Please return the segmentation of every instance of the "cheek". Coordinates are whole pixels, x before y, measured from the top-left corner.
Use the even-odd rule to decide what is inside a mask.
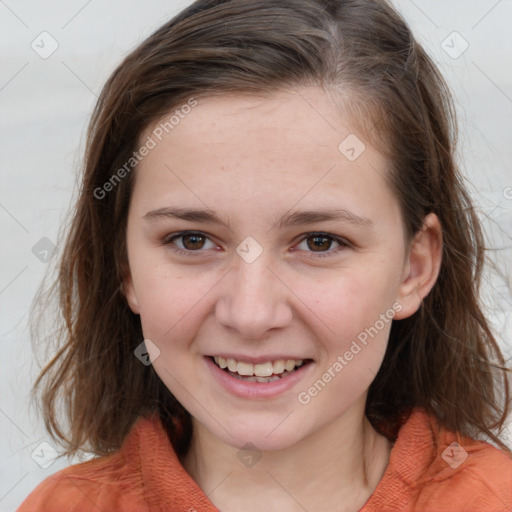
[[[156,342],[163,339],[165,333],[171,329],[185,313],[186,297],[180,283],[182,278],[178,275],[172,275],[171,268],[154,256],[158,251],[152,250],[146,250],[139,244],[129,241],[128,249],[130,257],[129,262],[133,286],[139,307],[139,311],[144,337]]]
[[[335,279],[330,278],[328,283],[316,285],[311,291],[311,308],[322,321],[319,325],[323,334],[321,340],[324,350],[324,356],[319,363],[321,376],[311,393],[318,393],[324,385],[330,389],[319,401],[325,400],[325,407],[329,406],[329,400],[333,400],[341,405],[349,405],[364,393],[374,379],[382,363],[387,346],[390,329],[395,312],[393,308],[396,284],[389,269],[377,268],[376,264],[341,274]]]
[[[341,345],[348,340],[352,339],[367,327],[373,325],[392,305],[394,301],[395,285],[382,278],[385,272],[377,272],[364,269],[344,272],[337,276],[329,275],[325,282],[317,282],[313,287],[309,286],[309,301],[311,308],[328,329],[332,336],[338,339]]]
[[[363,344],[356,339],[331,353],[329,362],[321,368],[314,381],[308,383],[308,387],[301,391],[297,397],[299,403],[305,406],[312,405],[319,411],[323,411],[324,421],[328,422],[333,420],[359,400],[367,391],[374,379],[382,363],[386,346],[386,334],[383,330],[381,334]]]
[[[321,293],[319,288],[317,294],[313,297],[314,311],[328,329],[322,328],[323,336],[320,340],[324,350],[314,382],[308,383],[309,387],[297,397],[300,404],[315,403],[320,409],[328,411],[331,419],[351,405],[365,393],[379,370],[386,351],[389,334],[395,311],[392,306],[394,302],[388,288],[370,273],[360,275],[354,274],[341,278],[336,282],[332,282],[329,293]]]
[[[191,350],[189,346],[193,341],[207,312],[208,303],[207,299],[217,281],[216,276],[198,272],[179,273],[168,264],[156,264],[152,268],[149,264],[140,269],[134,280],[137,290],[137,294],[140,310],[140,316],[144,337],[150,339],[159,347],[162,355],[171,355],[176,356],[187,350]]]
[[[197,291],[193,287],[181,286],[182,280],[176,277],[161,276],[153,274],[147,276],[143,286],[139,288],[140,319],[145,337],[162,343],[170,339],[178,340],[182,338],[177,334],[182,331],[187,322],[188,318],[194,316],[193,305],[198,302]]]

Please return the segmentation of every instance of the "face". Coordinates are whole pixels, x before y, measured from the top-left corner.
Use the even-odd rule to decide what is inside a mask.
[[[408,314],[403,303],[404,283],[410,270],[398,201],[386,183],[387,163],[353,126],[340,107],[322,89],[304,88],[297,92],[280,92],[266,98],[239,94],[202,100],[167,133],[155,124],[140,139],[152,138],[156,143],[137,167],[128,220],[127,244],[130,273],[123,285],[131,309],[140,316],[154,368],[162,381],[199,423],[220,440],[238,448],[250,441],[264,451],[285,448],[327,427],[363,401],[383,359],[392,319]]]

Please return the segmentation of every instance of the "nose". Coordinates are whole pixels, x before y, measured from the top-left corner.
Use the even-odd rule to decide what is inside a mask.
[[[290,301],[292,292],[278,275],[268,258],[264,257],[266,251],[250,264],[237,255],[234,257],[235,261],[231,270],[223,280],[219,298],[216,305],[215,312],[217,321],[226,328],[242,338],[255,340],[264,339],[270,330],[286,327],[290,323],[293,316]]]

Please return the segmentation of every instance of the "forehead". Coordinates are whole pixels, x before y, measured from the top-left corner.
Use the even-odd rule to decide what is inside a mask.
[[[181,201],[186,197],[198,206],[204,197],[218,206],[229,197],[233,206],[258,199],[265,208],[290,208],[299,200],[302,206],[313,205],[320,197],[325,201],[359,202],[359,210],[365,205],[388,203],[394,199],[386,183],[387,161],[365,138],[344,110],[341,102],[337,102],[320,88],[302,88],[264,96],[237,94],[198,98],[196,106],[180,110],[180,106],[175,107],[157,122],[148,127],[140,139],[141,143],[151,138],[155,145],[137,166],[134,194],[143,194],[152,207],[161,199],[157,207],[169,206],[164,202]]]
[[[333,120],[332,105],[316,88],[299,92],[285,91],[269,96],[257,96],[245,94],[199,98],[197,106],[181,118],[167,115],[146,130],[146,136],[150,135],[171,145],[178,150],[180,159],[187,158],[193,160],[202,155],[220,156],[224,159],[235,159],[239,156],[264,159],[270,155],[278,155],[282,158],[292,159],[296,151],[290,151],[298,146],[304,151],[312,151],[311,158],[316,161],[326,157],[327,153],[336,154],[338,146],[336,142],[343,133],[337,133],[340,127],[335,127],[329,119]],[[175,124],[165,123],[172,117]],[[200,147],[201,154],[196,153]],[[197,151],[191,152],[191,147]]]

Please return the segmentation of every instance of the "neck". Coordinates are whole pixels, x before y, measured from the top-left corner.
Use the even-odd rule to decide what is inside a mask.
[[[319,502],[325,510],[355,511],[360,509],[371,495],[381,478],[388,464],[392,443],[375,431],[364,415],[364,407],[352,408],[334,422],[290,447],[256,454],[262,457],[255,463],[249,459],[245,466],[240,459],[240,450],[226,444],[194,420],[193,425],[194,429],[190,449],[181,462],[190,475],[217,508],[225,512],[237,510],[278,510],[282,512],[318,509]]]

